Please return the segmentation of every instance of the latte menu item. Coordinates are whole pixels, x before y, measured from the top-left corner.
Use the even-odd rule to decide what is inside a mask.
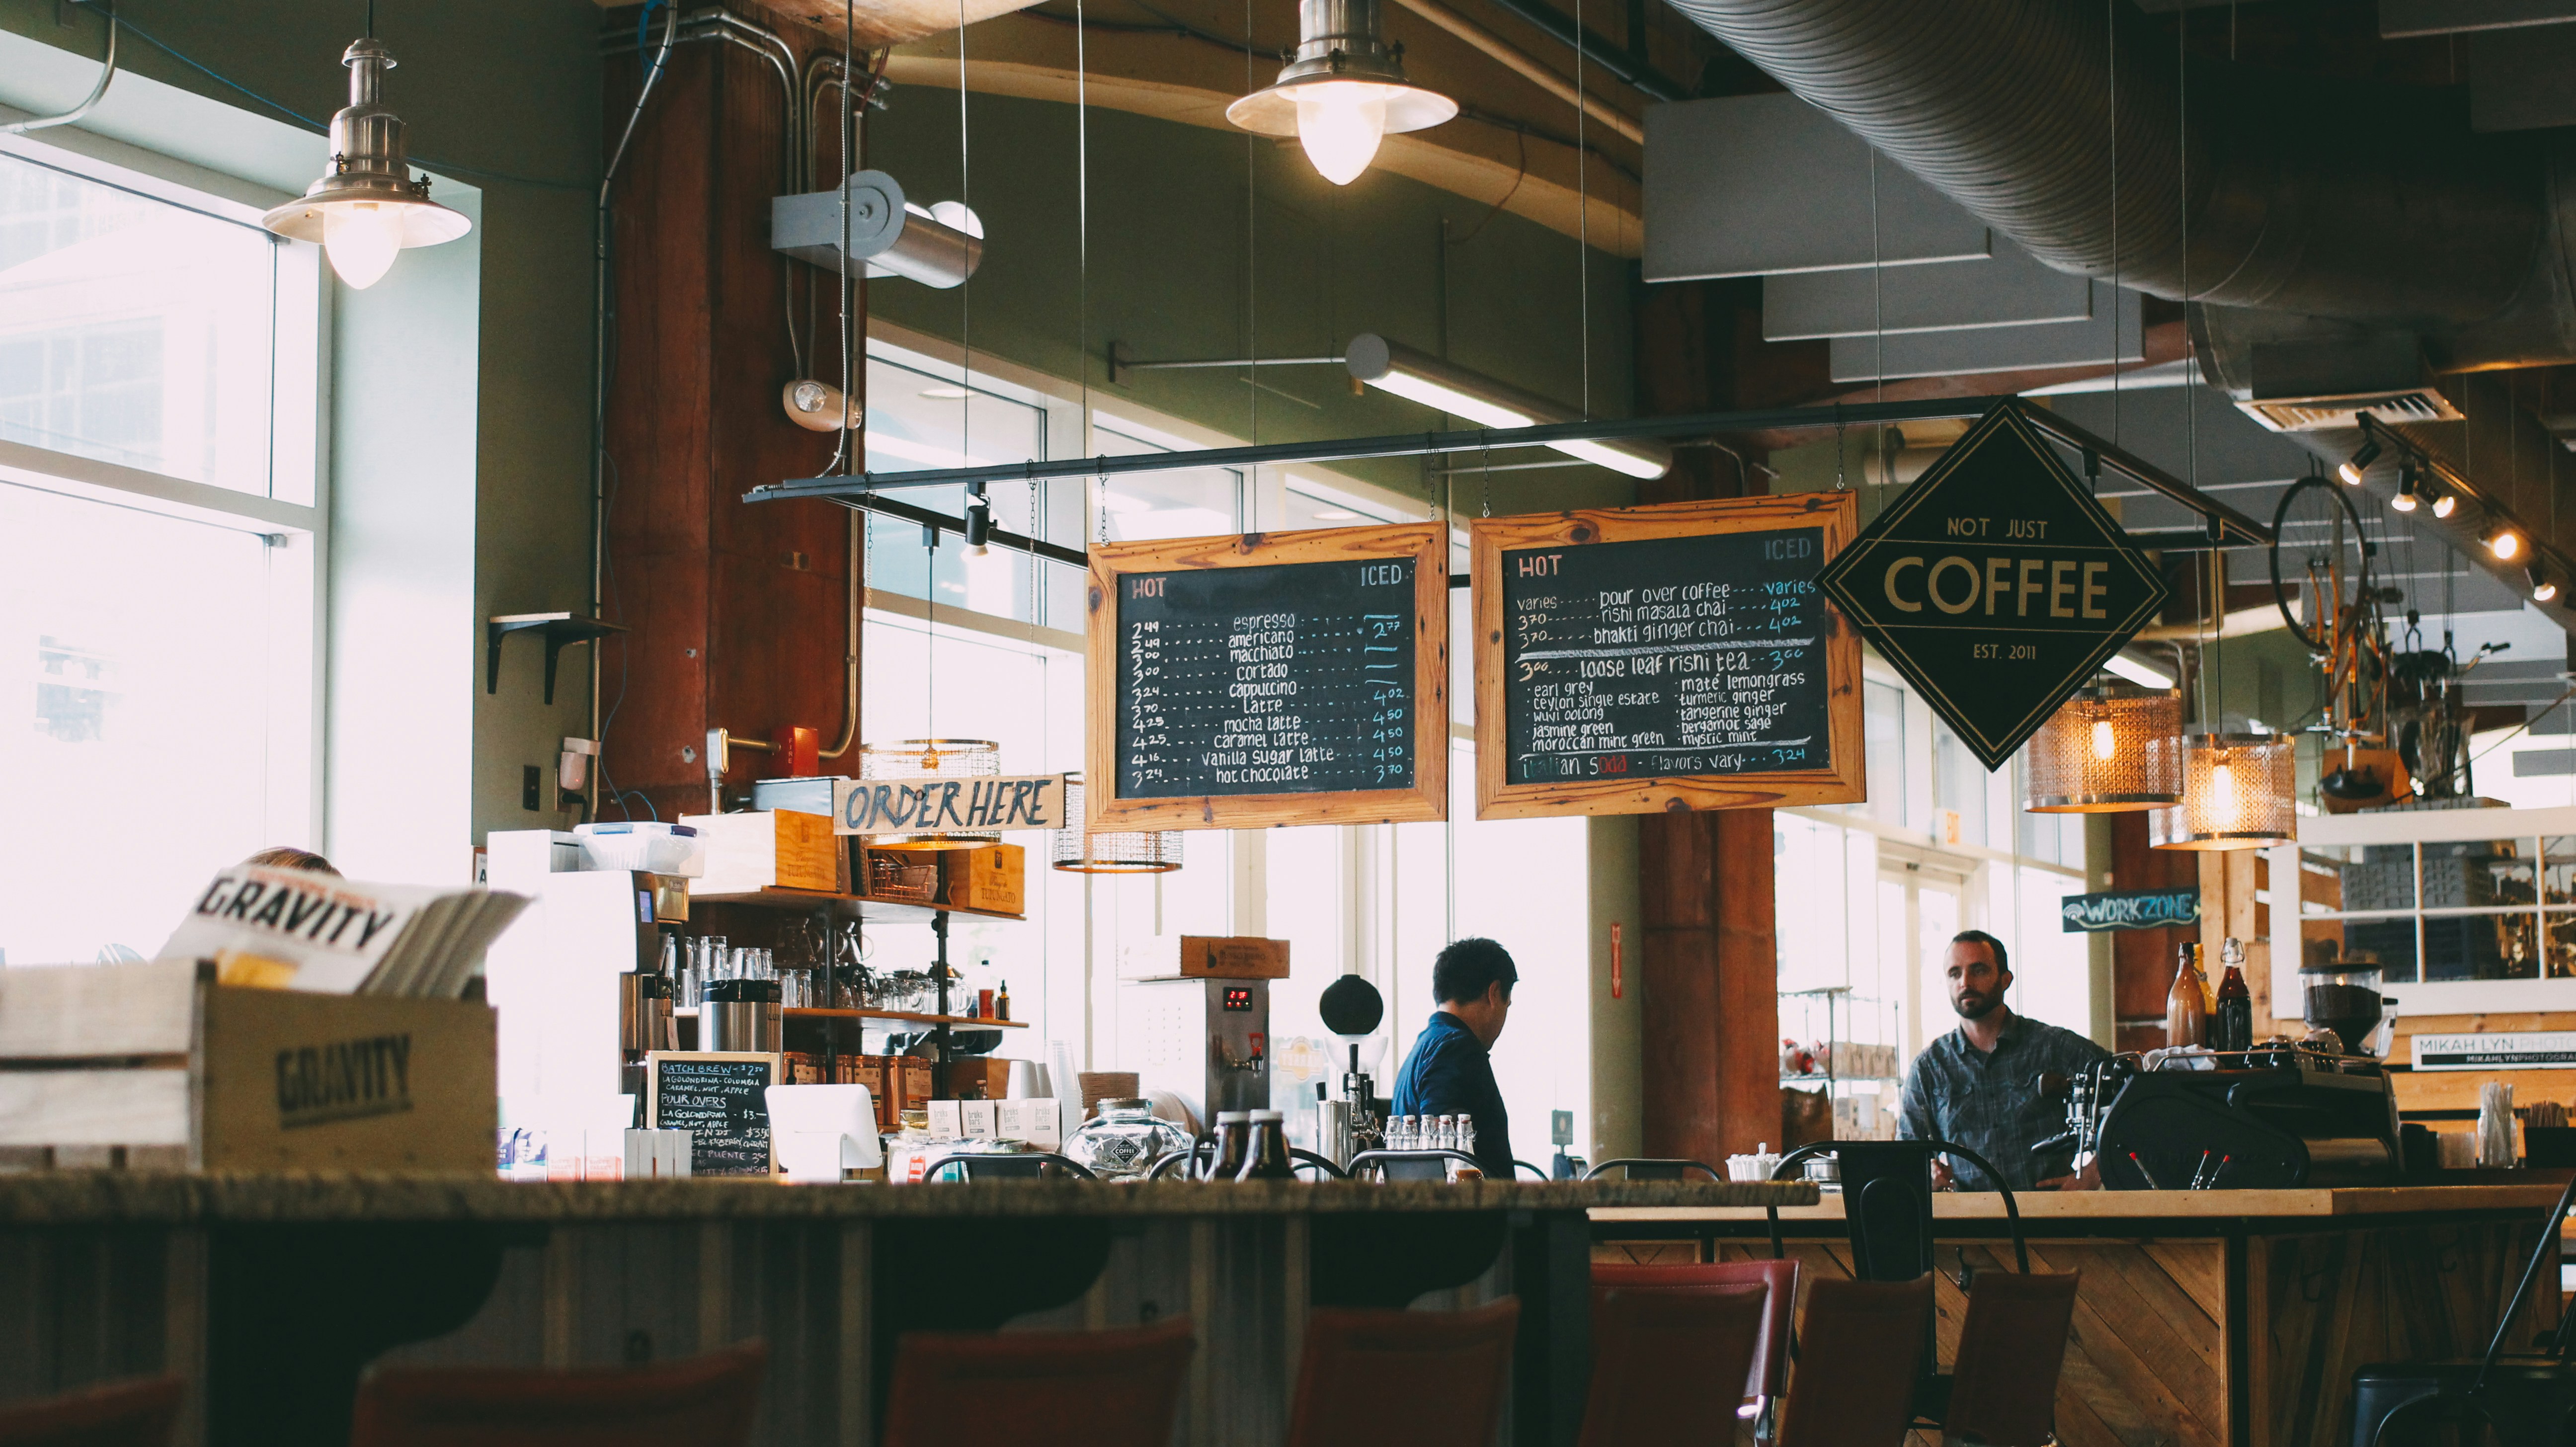
[[[1816,575],[1853,529],[1849,493],[1481,520],[1474,526],[1478,641],[1479,817],[1839,802],[1862,798],[1856,639],[1816,586]]]

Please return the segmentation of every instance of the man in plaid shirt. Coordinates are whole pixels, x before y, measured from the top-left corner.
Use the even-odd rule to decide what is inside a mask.
[[[1967,930],[1953,937],[1945,971],[1959,1027],[1930,1043],[1909,1068],[1900,1100],[1899,1138],[1944,1140],[1973,1150],[1993,1164],[2011,1189],[2090,1189],[2099,1184],[2092,1166],[2074,1173],[2072,1148],[2035,1155],[2031,1147],[2066,1130],[2064,1108],[2039,1094],[2037,1080],[2044,1072],[2076,1076],[2109,1053],[2077,1033],[2014,1014],[2002,1001],[2013,980],[2003,942],[1980,930]],[[1936,1158],[1932,1166],[1936,1189],[1995,1190],[1983,1171],[1965,1161]]]

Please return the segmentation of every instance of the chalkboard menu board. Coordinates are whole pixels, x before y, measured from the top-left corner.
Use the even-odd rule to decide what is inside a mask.
[[[1830,493],[1480,520],[1473,527],[1478,654],[1479,818],[1851,801],[1863,797],[1856,637],[1816,586],[1816,576],[1855,528],[1852,493]]]
[[[1441,818],[1446,782],[1446,567],[1437,523],[1102,546],[1091,553],[1091,758],[1084,797],[1087,822],[1170,828]]]
[[[778,1056],[764,1053],[728,1052],[650,1052],[647,1057],[651,1093],[650,1116],[655,1128],[691,1132],[691,1174],[701,1176],[768,1176],[774,1165],[764,1090],[776,1082]]]

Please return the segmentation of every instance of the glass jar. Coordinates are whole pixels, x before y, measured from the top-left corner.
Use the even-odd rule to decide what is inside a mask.
[[[1063,1154],[1105,1179],[1143,1179],[1158,1160],[1169,1154],[1189,1152],[1194,1143],[1184,1128],[1154,1116],[1151,1101],[1142,1098],[1102,1099],[1096,1117],[1082,1124],[1064,1143]]]

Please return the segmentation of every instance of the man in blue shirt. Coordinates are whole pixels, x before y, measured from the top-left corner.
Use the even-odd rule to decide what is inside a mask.
[[[1393,1100],[1394,1114],[1419,1116],[1462,1115],[1473,1117],[1476,1133],[1475,1154],[1489,1179],[1512,1180],[1513,1165],[1505,1106],[1490,1064],[1490,1049],[1505,1027],[1517,978],[1516,965],[1501,945],[1487,938],[1467,938],[1450,943],[1434,961],[1433,988],[1437,1006],[1396,1078]]]
[[[2013,979],[2003,942],[1986,932],[1967,929],[1954,937],[1944,966],[1953,1007],[1960,1020],[1959,1028],[1930,1042],[1910,1068],[1901,1093],[1899,1136],[1905,1139],[1941,1139],[1984,1155],[2013,1190],[2097,1188],[2099,1174],[2090,1166],[2075,1172],[2071,1147],[2038,1154],[2032,1148],[2064,1133],[2064,1108],[2039,1094],[2037,1080],[2044,1073],[2076,1076],[2109,1053],[2085,1036],[2015,1014],[2002,1000]],[[1935,1159],[1932,1170],[1936,1188],[1996,1189],[1982,1171],[1962,1160]]]

